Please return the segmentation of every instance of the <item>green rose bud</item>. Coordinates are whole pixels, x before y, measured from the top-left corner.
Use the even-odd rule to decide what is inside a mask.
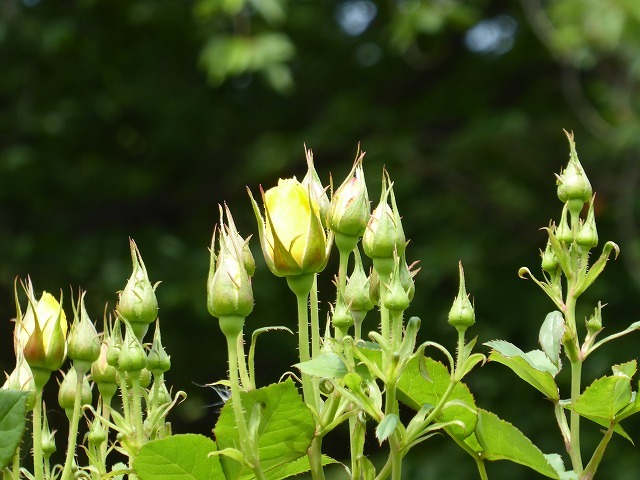
[[[365,254],[374,260],[374,264],[377,270],[379,268],[375,261],[377,259],[393,259],[395,253],[400,257],[405,253],[406,241],[393,190],[393,185],[391,182],[388,174],[385,169],[383,176],[381,197],[378,205],[374,210],[371,216],[367,227],[364,233],[362,241]],[[393,267],[391,263],[383,272],[378,271],[379,275],[389,275]],[[391,207],[387,201],[390,196],[391,202]]]
[[[261,246],[267,265],[276,276],[293,276],[322,271],[326,265],[331,244],[322,225],[319,206],[310,193],[295,179],[279,179],[278,185],[263,193],[265,216],[264,220],[257,204],[249,192],[259,228]]]
[[[117,378],[117,370],[107,362],[107,354],[111,340],[111,338],[107,338],[101,345],[100,353],[98,359],[93,362],[91,369],[91,377],[98,387],[98,389],[105,402],[109,404],[116,392],[118,387]],[[117,364],[117,358],[119,355],[119,351],[113,353],[116,357],[116,366]]]
[[[594,335],[601,331],[603,327],[602,324],[602,305],[599,301],[594,311],[594,312],[585,322],[586,327],[588,331],[591,335]]]
[[[220,227],[218,231],[218,244],[216,249],[215,240],[216,236],[214,232],[211,249],[211,258],[207,289],[208,309],[211,315],[216,317],[235,316],[243,318],[249,315],[253,309],[253,293],[249,276],[244,262],[243,249],[246,243],[238,234],[229,209],[225,206],[227,225],[224,224],[224,215],[221,207],[220,212]]]
[[[331,201],[331,206],[329,212],[329,224],[331,229],[336,235],[336,240],[341,236],[353,237],[357,238],[363,235],[368,224],[370,216],[370,206],[362,163],[365,153],[363,151],[357,158],[348,176],[342,184],[333,195]]]
[[[395,266],[392,274],[390,278],[390,283],[386,287],[386,293],[384,296],[384,305],[388,310],[393,311],[402,312],[407,309],[410,303],[409,297],[401,281],[400,268],[400,263],[406,263],[396,256],[395,261]]]
[[[87,313],[84,302],[84,298],[85,292],[80,292],[79,309],[74,304],[74,321],[71,327],[68,342],[68,357],[73,360],[75,369],[81,374],[88,372],[93,362],[99,358],[101,343],[97,332]]]
[[[475,323],[475,313],[472,305],[466,292],[463,267],[461,261],[459,264],[459,290],[458,294],[455,298],[451,309],[448,316],[448,322],[459,331],[464,331]]]
[[[52,454],[56,452],[57,448],[55,442],[55,430],[53,431],[50,430],[46,413],[46,405],[43,404],[42,424],[41,437],[41,442],[43,455],[46,459],[50,458]]]
[[[588,250],[597,246],[598,242],[598,234],[595,220],[594,205],[595,195],[590,203],[586,219],[583,224],[581,224],[575,239],[576,243],[582,247]]]
[[[170,357],[166,352],[162,344],[159,323],[157,321],[152,346],[147,356],[147,368],[153,373],[154,377],[161,375],[170,369],[171,365]]]
[[[370,296],[370,282],[364,270],[360,253],[357,249],[354,250],[355,264],[354,269],[345,286],[344,297],[345,302],[349,307],[352,313],[357,312],[361,312],[365,313],[372,309],[374,306]]]
[[[146,367],[147,361],[147,357],[143,347],[129,324],[125,321],[126,329],[125,336],[122,342],[120,349],[118,361],[118,370],[121,372],[139,372]]]
[[[559,267],[559,262],[557,256],[553,250],[551,246],[550,240],[548,240],[544,251],[541,251],[541,258],[542,256],[541,265],[543,270],[547,272],[553,272]]]
[[[569,226],[567,218],[568,207],[567,203],[563,208],[560,221],[557,227],[556,226],[555,234],[559,241],[570,245],[574,239],[573,232]]]
[[[315,169],[313,161],[313,152],[305,147],[305,151],[308,168],[307,172],[301,183],[304,188],[308,190],[313,200],[318,204],[323,227],[327,229],[327,218],[330,207],[330,202],[326,192],[327,188],[323,187],[322,183]]]
[[[349,328],[353,325],[354,321],[352,316],[343,298],[339,294],[335,307],[331,308],[332,312],[331,319],[332,325],[345,336]]]
[[[117,311],[121,315],[128,321],[137,337],[142,340],[147,330],[150,323],[154,322],[157,317],[158,311],[158,305],[155,293],[155,287],[151,284],[143,261],[139,251],[134,241],[130,239],[130,246],[133,268],[132,274],[129,279],[124,289],[120,294],[117,306]]]
[[[558,196],[561,201],[568,204],[573,217],[577,217],[584,204],[590,201],[592,194],[592,187],[580,162],[576,151],[573,133],[570,133],[565,130],[570,146],[570,159],[566,168],[558,175],[557,180],[558,189],[557,190]]]
[[[71,418],[73,411],[76,395],[76,391],[78,380],[78,376],[75,368],[70,368],[64,377],[62,382],[60,385],[58,395],[58,404],[64,409],[70,419]],[[87,376],[82,375],[81,405],[87,405],[92,403],[92,391]]]

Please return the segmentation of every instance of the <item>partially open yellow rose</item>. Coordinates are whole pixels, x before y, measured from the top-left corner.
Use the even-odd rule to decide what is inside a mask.
[[[36,302],[32,292],[27,293],[32,297],[24,315],[16,322],[16,331],[17,347],[21,349],[25,358],[31,367],[36,367],[46,370],[54,371],[60,368],[66,358],[67,350],[66,340],[68,327],[65,313],[60,304],[51,294],[44,291],[40,299]]]
[[[307,189],[294,178],[288,179],[280,179],[277,186],[270,189],[262,195],[265,208],[265,219],[261,215],[259,207],[251,197],[259,227],[261,244],[266,261],[271,271],[278,276],[287,276],[318,272],[325,267],[328,255],[328,240],[321,221],[319,206]]]

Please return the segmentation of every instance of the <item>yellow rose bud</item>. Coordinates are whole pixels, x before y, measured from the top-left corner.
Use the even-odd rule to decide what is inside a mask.
[[[50,371],[58,370],[65,361],[67,353],[66,337],[68,328],[66,316],[60,304],[51,294],[44,291],[39,301],[36,301],[31,285],[26,289],[29,297],[29,304],[25,313],[16,323],[16,330],[17,346],[23,353],[30,367]]]
[[[28,411],[32,410],[35,405],[36,397],[35,393],[36,387],[32,372],[21,352],[19,352],[15,368],[7,378],[3,386],[1,387],[2,389],[17,390],[29,392],[27,399],[26,406]]]
[[[264,220],[256,201],[251,197],[254,210],[259,227],[261,245],[266,262],[272,272],[278,276],[292,276],[322,271],[326,265],[330,244],[321,222],[319,206],[308,191],[295,178],[289,179],[280,179],[277,186],[268,190],[263,196],[265,215]]]

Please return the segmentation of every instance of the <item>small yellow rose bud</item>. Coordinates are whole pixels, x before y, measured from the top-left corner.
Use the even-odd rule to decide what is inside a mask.
[[[321,271],[326,266],[330,245],[321,221],[319,206],[308,191],[295,178],[280,180],[276,186],[263,193],[265,216],[264,220],[257,204],[249,192],[259,228],[261,245],[266,262],[272,273],[278,276],[293,276]]]
[[[65,361],[67,353],[66,339],[68,326],[65,314],[59,302],[50,293],[44,292],[37,302],[30,284],[26,289],[29,300],[29,304],[24,315],[17,319],[16,326],[17,347],[23,351],[25,358],[32,370],[35,368],[39,370],[51,372],[59,369]]]
[[[36,397],[35,393],[36,387],[32,372],[21,351],[19,351],[15,369],[9,375],[1,388],[3,389],[24,391],[29,393],[26,402],[26,407],[27,411],[32,410],[35,405]]]
[[[150,323],[154,322],[157,317],[158,311],[158,305],[155,293],[155,286],[151,285],[143,260],[135,243],[131,238],[130,246],[133,268],[132,274],[127,283],[124,290],[120,292],[117,310],[130,324],[138,339],[142,340],[147,330]]]

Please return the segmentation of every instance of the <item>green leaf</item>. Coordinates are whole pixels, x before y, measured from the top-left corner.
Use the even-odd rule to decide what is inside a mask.
[[[261,410],[260,421],[257,427],[259,456],[262,469],[266,473],[273,469],[279,468],[305,455],[315,433],[315,423],[312,413],[302,399],[292,380],[288,379],[284,382],[243,393],[241,397],[247,423],[257,404]],[[214,431],[219,449],[230,448],[238,448],[238,436],[233,413],[232,396],[222,409]],[[227,479],[236,479],[241,475],[251,477],[254,473],[245,469],[237,462],[223,457],[221,460]]]
[[[608,422],[615,422],[616,414],[628,405],[632,400],[631,380],[627,375],[619,375],[607,376],[597,379],[589,386],[585,390],[575,401],[573,408],[579,414],[588,418],[604,420]]]
[[[549,359],[554,365],[559,366],[560,358],[559,356],[562,343],[562,337],[565,329],[564,318],[561,312],[558,310],[548,313],[539,331],[539,342],[543,351]]]
[[[268,472],[265,473],[266,480],[280,480],[286,478],[295,476],[309,471],[310,467],[308,457],[304,456],[297,459],[283,466],[272,469]],[[331,464],[339,463],[334,459],[325,455],[322,455],[322,465],[325,466]]]
[[[542,393],[548,398],[554,401],[559,401],[559,393],[552,374],[547,370],[541,370],[533,365],[537,364],[540,366],[540,359],[532,358],[517,347],[507,342],[501,341],[492,341],[485,344],[494,349],[489,356],[489,361],[495,361],[509,367],[517,375]]]
[[[380,443],[384,442],[396,429],[400,421],[398,415],[391,413],[393,414],[387,414],[378,425],[375,432],[376,437]]]
[[[348,371],[346,366],[341,358],[337,353],[330,352],[320,354],[308,361],[294,365],[296,367],[303,373],[314,376],[325,378],[342,378]]]
[[[544,456],[550,465],[552,466],[559,476],[560,480],[579,480],[578,475],[572,470],[567,472],[565,469],[564,463],[561,456],[557,454],[545,454]]]
[[[398,383],[398,396],[400,400],[416,410],[420,410],[424,404],[437,405],[451,382],[450,374],[448,370],[443,364],[428,357],[414,357],[407,365]],[[455,420],[462,422],[465,426],[453,425],[446,429],[448,433],[457,438],[464,439],[474,431],[477,419],[475,401],[467,386],[460,381],[453,389],[447,402],[458,401],[469,408],[456,403],[444,408],[436,420],[443,423]],[[422,361],[422,372],[428,375],[429,381],[422,375],[420,365]]]
[[[202,435],[192,434],[170,436],[162,439],[151,441],[143,446],[134,461],[133,468],[140,480],[217,480],[224,477],[221,465],[217,456],[207,456],[212,452],[217,450],[215,441]]]
[[[14,390],[0,389],[0,471],[10,464],[24,433],[26,421],[26,403],[29,392]]]
[[[478,421],[475,432],[478,442],[483,450],[481,455],[489,461],[508,460],[528,467],[547,477],[556,479],[560,478],[556,471],[550,464],[545,456],[526,436],[510,423],[501,419],[494,414],[485,410],[478,409]]]
[[[622,375],[626,376],[631,379],[635,374],[637,370],[637,361],[633,360],[622,364],[612,366],[612,370],[614,375]]]

